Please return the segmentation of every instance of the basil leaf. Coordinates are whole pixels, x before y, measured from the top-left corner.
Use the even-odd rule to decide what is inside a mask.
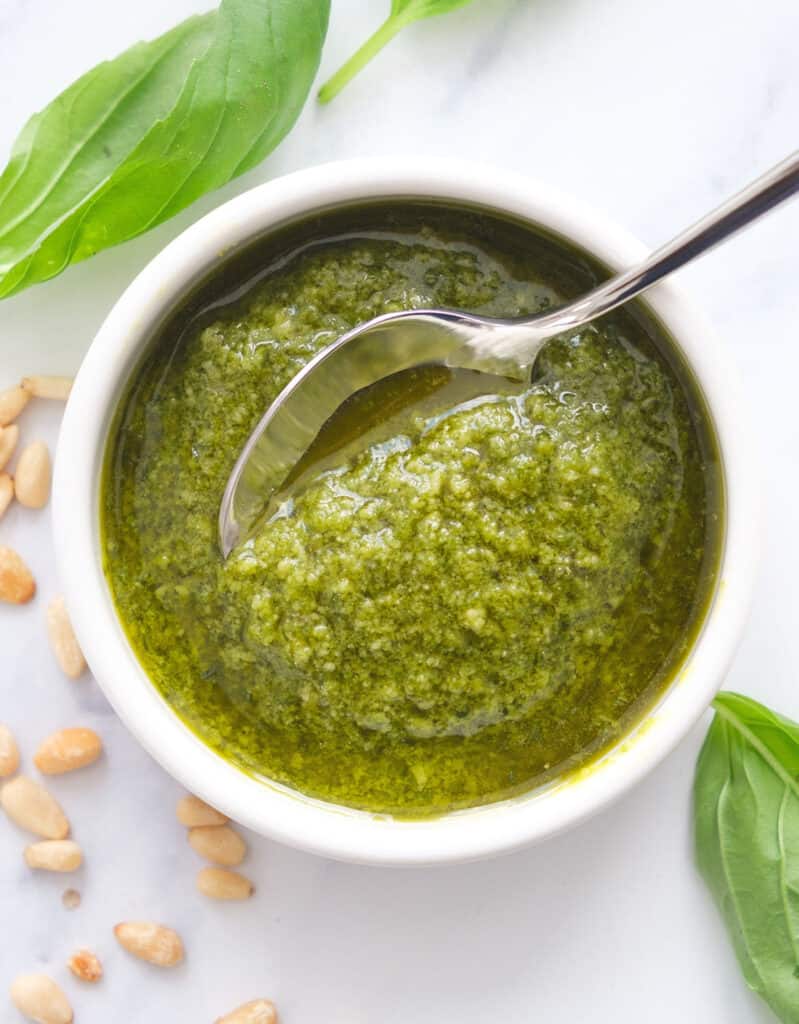
[[[699,867],[725,919],[746,983],[766,1001],[781,1021],[799,1023],[799,781],[799,725],[742,696],[725,691],[714,700],[716,713],[698,760],[694,791],[696,853]]]
[[[9,163],[0,177],[0,299],[58,274],[69,265],[144,232],[261,161],[289,131],[302,108],[316,72],[327,27],[330,0],[222,0],[217,11],[188,20],[155,41],[140,44],[88,72],[27,123],[14,146]]]
[[[333,99],[356,74],[361,70],[405,27],[416,21],[436,15],[447,13],[465,5],[472,0],[392,0],[391,13],[385,22],[320,90],[318,96],[321,102],[326,103]]]

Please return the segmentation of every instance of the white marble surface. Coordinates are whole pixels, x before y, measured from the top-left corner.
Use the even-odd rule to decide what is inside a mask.
[[[172,814],[178,788],[127,735],[91,679],[70,683],[61,678],[44,643],[44,603],[56,591],[49,514],[12,511],[0,525],[0,540],[25,552],[40,583],[40,597],[26,608],[0,610],[0,718],[14,726],[28,761],[38,739],[63,724],[89,723],[105,736],[109,756],[93,769],[53,783],[87,851],[87,866],[75,880],[32,876],[20,862],[24,836],[0,822],[0,991],[20,970],[45,969],[61,980],[74,1002],[78,1024],[210,1021],[239,1002],[266,993],[279,1003],[285,1024],[504,1024],[596,1022],[670,1024],[675,1020],[754,1024],[772,1019],[742,983],[720,923],[691,865],[688,792],[704,722],[650,778],[609,812],[556,841],[498,861],[457,868],[395,872],[328,863],[252,836],[248,872],[259,884],[256,899],[243,906],[211,906],[193,893],[196,860]],[[328,109],[310,104],[293,134],[266,164],[154,232],[0,305],[0,387],[27,372],[74,372],[99,323],[134,274],[169,238],[222,199],[272,176],[330,158],[400,152],[475,156],[549,180],[603,208],[650,243],[658,242],[795,147],[799,86],[799,8],[793,0],[671,0],[667,4],[620,0],[477,0],[469,9],[410,29]],[[799,650],[794,609],[799,550],[795,533],[799,292],[795,281],[799,202],[681,276],[717,326],[750,388],[768,513],[764,561],[753,614],[727,683],[799,718]],[[0,0],[0,156],[5,153],[26,116],[91,64],[205,6],[202,0],[142,0],[130,5],[92,0]],[[189,947],[186,965],[165,974],[131,961],[116,948],[110,929],[119,918],[160,918],[181,930]],[[332,71],[388,8],[388,0],[335,0],[323,71]],[[95,948],[106,961],[107,977],[96,989],[81,989],[62,965],[79,943]],[[42,406],[24,413],[24,436],[57,439],[58,410]],[[68,883],[84,893],[80,909],[65,911],[59,896]],[[0,1021],[17,1021],[0,992]]]

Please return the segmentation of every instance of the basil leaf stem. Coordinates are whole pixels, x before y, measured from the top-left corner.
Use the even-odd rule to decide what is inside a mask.
[[[328,103],[404,28],[416,21],[429,17],[445,13],[466,5],[472,0],[393,0],[390,13],[387,19],[375,32],[331,78],[319,90],[318,97],[321,103]]]

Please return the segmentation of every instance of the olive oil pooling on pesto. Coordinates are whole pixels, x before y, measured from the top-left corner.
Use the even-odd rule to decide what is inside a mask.
[[[450,306],[494,316],[527,315],[587,289],[595,272],[586,260],[551,239],[489,215],[465,209],[399,202],[335,211],[271,237],[208,283],[162,328],[122,404],[111,436],[102,492],[106,569],[121,619],[146,671],[171,705],[206,742],[243,769],[324,799],[375,811],[418,816],[503,798],[588,761],[611,743],[660,695],[689,646],[713,587],[719,516],[713,449],[681,378],[656,348],[657,327],[641,313],[621,310],[585,330],[553,340],[541,353],[531,385],[434,408],[421,402],[406,415],[400,429],[306,480],[225,563],[218,550],[216,524],[221,494],[235,458],[268,403],[313,354],[357,323],[396,309]]]

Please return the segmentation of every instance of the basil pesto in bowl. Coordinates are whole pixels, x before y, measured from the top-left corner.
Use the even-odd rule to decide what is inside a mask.
[[[209,282],[163,325],[123,402],[111,435],[101,501],[106,571],[122,622],[143,665],[160,692],[204,741],[244,770],[332,802],[402,816],[436,814],[517,794],[596,757],[654,702],[670,680],[694,637],[711,592],[718,560],[720,499],[714,443],[683,371],[667,358],[668,338],[642,311],[621,311],[546,346],[529,385],[473,399],[454,386],[410,404],[396,431],[308,477],[247,542],[223,562],[216,537],[219,501],[234,460],[267,405],[312,355],[358,323],[400,308],[454,307],[492,316],[521,316],[565,301],[595,285],[598,269],[563,243],[482,211],[397,200],[332,212],[269,237]]]
[[[597,215],[539,183],[464,164],[357,161],[299,172],[244,194],[196,223],[148,266],[111,312],[78,375],[63,426],[54,484],[59,558],[76,633],[102,688],[137,737],[186,787],[256,831],[324,855],[372,863],[407,864],[474,859],[550,835],[602,807],[649,771],[696,721],[720,683],[741,629],[754,574],[754,504],[745,426],[727,365],[716,360],[713,335],[671,284],[658,285],[647,298],[546,346],[527,385],[497,380],[496,394],[476,396],[466,372],[425,371],[376,393],[340,428],[343,456],[319,450],[252,538],[222,560],[216,522],[227,475],[250,432],[274,396],[313,355],[352,325],[387,311],[439,305],[499,316],[524,315],[564,302],[640,256],[641,246]],[[369,427],[365,446],[351,443],[362,413]]]

